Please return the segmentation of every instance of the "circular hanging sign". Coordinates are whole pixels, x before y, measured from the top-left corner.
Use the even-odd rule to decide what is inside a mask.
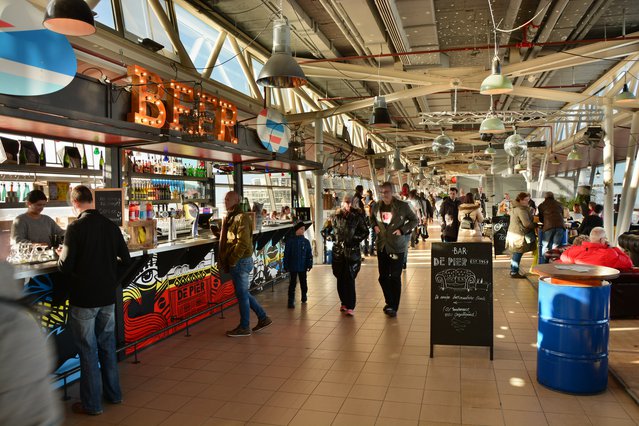
[[[257,117],[257,134],[263,146],[272,153],[282,154],[288,150],[290,137],[290,129],[288,128],[286,119],[279,111],[272,109],[266,108],[261,111]]]
[[[26,0],[0,0],[0,93],[21,96],[33,96],[51,93],[66,87],[74,78],[77,68],[77,62],[75,54],[71,45],[65,36],[45,29],[42,24],[43,14]]]

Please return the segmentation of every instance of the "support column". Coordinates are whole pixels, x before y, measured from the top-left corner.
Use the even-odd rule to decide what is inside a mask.
[[[616,241],[614,238],[614,173],[614,128],[612,98],[606,98],[604,108],[604,130],[605,134],[604,139],[603,159],[604,195],[604,228],[608,239],[611,245],[616,246]]]
[[[314,209],[314,237],[317,255],[314,258],[314,264],[323,264],[324,260],[324,252],[323,239],[321,235],[321,231],[323,224],[323,191],[322,180],[323,170],[316,170],[314,173],[314,186],[315,190]],[[323,163],[323,120],[319,118],[315,120],[315,160],[319,163]]]
[[[244,197],[243,190],[243,174],[242,163],[233,163],[233,190],[239,194],[241,200]]]
[[[637,190],[636,185],[634,189],[630,183],[637,169],[635,157],[637,153],[637,139],[639,135],[639,111],[635,111],[633,114],[629,138],[627,153],[625,174],[624,177],[616,231],[615,236],[615,242],[620,235],[628,230],[630,225],[636,198]]]

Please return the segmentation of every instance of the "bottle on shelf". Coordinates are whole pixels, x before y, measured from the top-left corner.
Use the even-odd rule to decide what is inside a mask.
[[[6,186],[3,182],[2,184],[2,188],[0,192],[0,202],[5,202],[6,200],[7,193],[6,188]]]
[[[65,149],[64,155],[63,158],[63,167],[65,168],[69,168],[70,166],[70,157],[67,150]]]
[[[46,166],[47,162],[46,157],[45,147],[45,143],[43,141],[41,148],[41,150],[39,156],[39,165],[42,166]]]
[[[105,165],[103,154],[104,153],[100,152],[99,165],[99,170],[104,170],[104,163]],[[65,156],[66,158],[66,155]]]
[[[86,151],[84,147],[83,148],[82,157],[81,161],[81,165],[82,169],[88,169],[88,164],[87,160]]]

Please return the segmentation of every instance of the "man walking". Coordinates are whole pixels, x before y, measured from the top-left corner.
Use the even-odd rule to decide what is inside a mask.
[[[386,315],[393,318],[397,315],[401,294],[401,273],[405,254],[408,248],[408,241],[405,236],[409,235],[418,224],[418,219],[408,204],[394,197],[392,186],[391,182],[386,182],[381,185],[381,199],[374,208],[371,218],[372,225],[377,237],[376,241],[378,260],[379,282],[382,288],[386,304],[383,310]]]
[[[559,202],[554,199],[554,194],[549,191],[545,193],[545,198],[543,202],[539,204],[538,209],[539,221],[543,223],[541,242],[541,252],[539,255],[539,263],[546,263],[545,254],[549,249],[553,249],[560,246],[563,241],[565,232],[563,214],[563,207]]]
[[[449,197],[444,199],[441,205],[440,212],[442,235],[442,241],[447,242],[456,242],[460,225],[458,217],[458,211],[461,200],[457,199],[458,191],[456,187],[451,187],[449,190]],[[446,218],[447,214],[451,219],[449,224],[446,219]]]
[[[249,216],[243,213],[239,204],[240,198],[236,191],[229,191],[224,198],[227,215],[223,223],[220,237],[218,267],[223,271],[231,274],[240,313],[240,323],[235,329],[225,332],[230,337],[242,337],[251,335],[250,322],[250,310],[254,311],[258,318],[258,323],[251,331],[257,332],[271,325],[272,321],[259,303],[249,292],[249,274],[253,268],[252,224]]]
[[[81,376],[80,383],[81,403],[73,404],[72,409],[78,413],[97,415],[102,413],[102,394],[108,402],[115,404],[122,402],[122,394],[120,386],[116,354],[115,333],[115,316],[114,307],[118,283],[117,270],[119,261],[125,264],[130,262],[129,252],[119,228],[107,218],[94,209],[92,192],[88,187],[81,185],[73,188],[70,198],[74,209],[80,212],[77,220],[67,227],[64,243],[58,262],[58,269],[67,276],[70,288],[70,298],[69,323],[80,357]]]

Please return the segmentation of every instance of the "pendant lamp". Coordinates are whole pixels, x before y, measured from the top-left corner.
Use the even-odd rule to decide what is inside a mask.
[[[487,117],[487,118],[483,120],[480,126],[480,133],[487,133],[496,134],[505,132],[505,127],[501,119],[495,115],[494,116],[491,111]]]
[[[375,97],[373,109],[373,112],[369,120],[369,125],[376,128],[387,128],[392,126],[392,121],[388,109],[386,101],[384,96],[380,95]]]
[[[403,171],[405,173],[411,173],[411,171],[407,162],[405,165],[405,167]]]
[[[496,150],[493,146],[492,148],[492,143],[489,143],[489,146],[485,149],[484,154],[487,155],[494,155],[496,154]]]
[[[621,104],[633,102],[636,98],[636,96],[632,93],[630,91],[627,83],[624,83],[623,87],[622,92],[616,95],[614,99],[616,103],[621,103]]]
[[[273,47],[271,56],[262,69],[256,81],[260,85],[268,87],[281,88],[296,88],[306,85],[308,81],[299,65],[292,56],[290,45],[290,27],[288,21],[284,16],[274,20],[273,37]]]
[[[402,171],[404,167],[405,166],[401,163],[400,152],[399,148],[395,148],[395,151],[393,161],[391,167],[392,170],[397,171]]]
[[[477,170],[481,167],[475,162],[474,158],[473,160],[468,166],[468,170]]]
[[[420,168],[426,168],[428,166],[428,162],[427,158],[423,155],[421,155],[420,158]]]
[[[573,145],[573,148],[567,156],[567,160],[572,161],[579,161],[582,159],[581,156],[576,147],[576,145]]]
[[[365,155],[368,156],[376,155],[375,154],[375,152],[372,146],[372,141],[373,140],[369,139],[367,141],[367,147],[365,151]]]
[[[86,36],[94,34],[96,31],[93,13],[89,5],[83,0],[50,0],[46,8],[43,23],[44,27],[54,32],[70,36]]]
[[[420,181],[420,182],[425,180],[426,178],[424,174],[422,169],[420,169],[416,179]]]
[[[492,63],[492,73],[482,81],[480,88],[480,94],[485,95],[493,95],[509,93],[513,91],[512,81],[501,73],[501,66],[499,58],[495,56]]]
[[[557,156],[555,155],[554,154],[553,159],[550,160],[550,164],[555,165],[560,165],[561,163]]]

